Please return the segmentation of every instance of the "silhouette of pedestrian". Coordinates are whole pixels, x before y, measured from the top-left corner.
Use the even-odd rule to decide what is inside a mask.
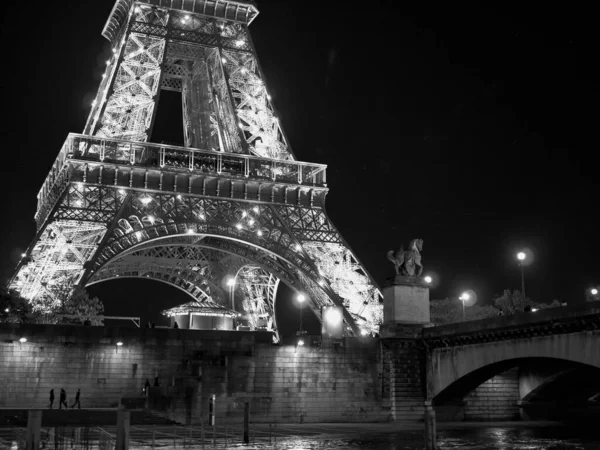
[[[76,404],[78,407],[78,409],[81,409],[80,402],[80,389],[78,389],[75,397],[75,401],[73,405],[72,404],[71,409],[72,407],[73,409]]]
[[[50,409],[54,408],[53,407],[53,403],[55,398],[54,389],[51,389],[49,398],[50,402]]]
[[[61,390],[59,400],[59,409],[62,409],[63,403],[65,407],[65,409],[68,409],[68,406],[66,402],[66,392],[62,387]]]
[[[157,377],[159,376],[155,377],[154,385],[155,387],[159,387],[160,386],[159,383],[159,377]]]
[[[179,327],[178,323],[176,322],[174,322],[173,327],[173,328],[178,329]]]
[[[143,391],[144,393],[148,393],[148,389],[151,385],[148,379],[146,379],[146,380]]]
[[[524,309],[524,312],[532,312],[532,309],[530,305],[526,305]]]

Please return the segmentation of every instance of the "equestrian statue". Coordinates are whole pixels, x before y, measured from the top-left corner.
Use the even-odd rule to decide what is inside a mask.
[[[421,263],[421,256],[420,252],[423,248],[423,239],[413,239],[410,243],[407,250],[406,250],[401,246],[398,251],[390,250],[387,254],[388,259],[393,263],[395,267],[396,275],[407,276],[418,276],[422,273],[423,267]]]

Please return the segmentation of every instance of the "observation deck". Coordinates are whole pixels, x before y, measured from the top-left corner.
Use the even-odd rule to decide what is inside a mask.
[[[245,24],[250,24],[258,14],[258,10],[253,1],[224,0],[138,0],[136,3],[165,8],[174,9],[186,12],[200,14],[209,17]],[[126,23],[128,15],[135,0],[117,0],[101,34],[112,43],[118,34],[123,24]]]
[[[326,176],[326,165],[295,161],[273,159],[244,154],[221,152],[145,142],[137,142],[71,133],[64,143],[38,195],[38,205],[35,219],[39,229],[68,184],[72,182],[101,185],[111,185],[117,188],[126,188],[176,192],[185,194],[242,199],[252,201],[301,205],[309,207],[323,207],[327,191]]]

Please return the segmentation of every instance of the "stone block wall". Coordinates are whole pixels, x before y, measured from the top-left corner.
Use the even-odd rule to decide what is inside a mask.
[[[270,333],[161,329],[1,324],[0,333],[0,407],[47,408],[49,390],[54,388],[57,408],[60,389],[65,387],[70,405],[78,388],[82,390],[81,401],[83,408],[116,407],[122,397],[141,396],[146,378],[152,385],[158,376],[161,387],[152,389],[152,396],[149,400],[155,409],[183,423],[197,423],[207,410],[209,396],[216,395],[216,415],[222,420],[241,420],[244,404],[250,402],[253,421],[286,422],[320,422],[383,421],[389,418],[389,406],[384,403],[381,376],[382,370],[380,341],[375,339],[346,339],[342,347],[335,347],[326,341],[319,347],[272,346]],[[19,337],[26,337],[28,342],[20,343]]]
[[[520,414],[518,403],[520,398],[519,393],[519,368],[515,367],[499,374],[491,378],[480,385],[468,394],[464,399],[464,421],[489,421],[512,420],[519,420]]]

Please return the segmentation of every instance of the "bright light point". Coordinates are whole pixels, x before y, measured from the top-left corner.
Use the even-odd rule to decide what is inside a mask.
[[[526,258],[526,254],[524,252],[520,252],[517,254],[517,258],[521,261],[525,260]]]
[[[241,72],[244,74],[248,73],[246,72],[248,71],[244,68],[242,68]]]
[[[241,129],[243,126],[243,125],[240,121],[240,123],[238,123],[238,125]]]
[[[103,73],[102,76],[102,78],[105,78],[106,76],[107,75]]]
[[[194,230],[190,229],[188,229],[187,232],[187,234],[195,234]]]
[[[322,280],[319,280],[318,284],[321,286],[324,286],[325,284],[326,283]]]
[[[96,105],[96,100],[92,101],[91,105],[94,106]]]
[[[362,330],[361,331],[361,335],[365,336],[366,335],[368,334],[368,331],[364,329]]]
[[[177,199],[180,200],[182,199],[182,196],[181,195],[177,195]]]
[[[107,60],[106,63],[107,65],[110,64],[110,60]]]
[[[153,200],[149,197],[145,197],[140,200],[144,205],[147,205]]]
[[[297,296],[297,300],[301,303],[303,303],[306,299],[305,295],[303,294],[298,294]]]
[[[532,308],[531,311],[534,312],[538,311],[538,308]]]
[[[464,292],[459,298],[461,300],[465,301],[470,299],[470,294],[468,292]]]
[[[430,276],[425,276],[424,279],[425,282],[429,284],[430,283],[432,282],[432,277]]]
[[[271,96],[269,95],[267,95],[267,99],[270,100],[271,100]]]
[[[253,209],[253,210],[255,213],[259,213],[259,207],[257,206],[256,205]]]
[[[205,215],[203,214],[199,214],[198,218],[199,217],[202,221],[203,220],[205,219]]]
[[[122,346],[123,344],[123,342],[119,341],[115,344],[118,346]]]
[[[250,226],[254,225],[255,221],[253,219],[249,219],[248,223],[249,223]]]
[[[244,219],[247,215],[247,212],[245,211],[242,212],[242,216]]]
[[[135,12],[140,13],[142,10],[139,6],[135,8]]]
[[[148,220],[152,223],[150,224],[154,224],[155,220],[153,216],[148,216]]]
[[[142,237],[142,233],[139,231],[138,230],[135,234],[138,239],[140,239]]]
[[[236,46],[241,47],[244,43],[244,41],[242,40],[238,40],[234,43],[236,43]]]
[[[591,294],[593,295],[597,295],[598,293],[598,289],[594,288],[591,289]]]
[[[222,58],[222,63],[226,64],[225,63],[228,61],[224,58]]]
[[[84,204],[83,203],[81,200],[76,200],[74,203],[74,204],[76,207],[80,207]]]
[[[3,310],[7,313],[9,312],[9,308],[5,308],[7,309]]]
[[[229,278],[226,283],[226,284],[228,284],[226,285],[231,287],[235,285],[235,279],[233,278]]]
[[[339,309],[333,309],[333,308],[327,310],[325,318],[330,325],[335,325],[339,324],[342,320],[342,315]]]
[[[19,342],[23,343],[27,342],[27,338],[23,337],[22,336],[19,340]]]
[[[23,258],[27,256],[27,254],[25,253],[23,253],[22,252],[21,257],[23,257]],[[594,295],[593,289],[592,292]]]
[[[302,249],[300,245],[298,244],[297,243],[295,247],[297,251],[300,251]]]
[[[125,190],[121,189],[118,190],[119,194],[123,195],[125,194]]]
[[[264,233],[260,230],[258,230],[257,233],[258,236],[262,236],[263,234]]]
[[[298,346],[304,346],[304,341],[303,339],[299,339],[298,342]]]
[[[236,227],[239,231],[240,230],[242,229],[242,225],[238,223],[237,225],[236,223]]]

